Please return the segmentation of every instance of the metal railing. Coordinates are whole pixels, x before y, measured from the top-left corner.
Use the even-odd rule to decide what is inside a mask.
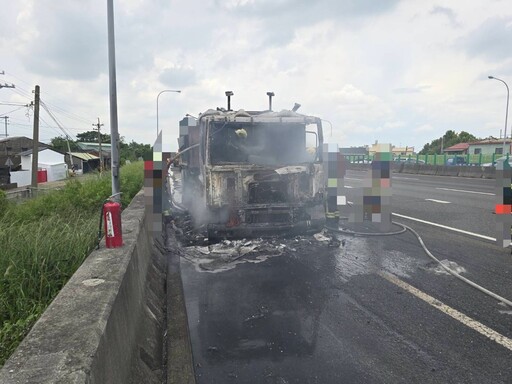
[[[425,155],[418,155],[397,156],[392,161],[416,164],[441,165],[459,165],[482,166],[494,166],[497,160],[504,157],[508,160],[510,153],[505,155],[499,154],[476,154],[454,155],[441,154]],[[345,159],[349,162],[358,164],[371,163],[373,156],[367,155],[345,155]]]

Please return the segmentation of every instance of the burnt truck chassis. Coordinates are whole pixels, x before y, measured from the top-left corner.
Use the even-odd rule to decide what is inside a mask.
[[[291,111],[276,112],[222,112],[209,110],[199,117],[199,125],[193,128],[188,141],[189,146],[198,145],[182,163],[183,204],[191,214],[196,227],[207,227],[208,239],[229,238],[242,238],[281,235],[295,235],[321,229],[325,223],[325,183],[321,151],[323,139],[320,119],[295,113]],[[316,147],[310,152],[306,151],[306,126],[316,124]],[[231,144],[240,139],[231,134],[242,129],[246,132],[240,145],[244,150],[240,153],[232,151]],[[269,141],[264,136],[272,134]]]

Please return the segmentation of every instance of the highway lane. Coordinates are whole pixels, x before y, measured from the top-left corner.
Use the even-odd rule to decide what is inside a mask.
[[[205,257],[204,250],[182,257],[181,265],[197,383],[436,383],[440,382],[467,383],[512,383],[512,310],[443,271],[438,264],[428,257],[413,234],[408,232],[399,235],[380,237],[357,237],[337,235],[342,244],[333,248],[311,237],[274,240],[282,252],[277,254],[264,250],[259,254],[249,254],[237,260],[234,267],[209,270],[200,267]],[[393,178],[394,212],[492,236],[493,218],[494,180],[448,178],[408,175],[404,178]],[[394,218],[419,232],[430,251],[439,259],[456,269],[466,278],[512,301],[512,258],[509,250],[496,246],[493,242],[404,219]],[[349,172],[346,182],[349,198],[358,192],[364,172]],[[375,229],[375,226],[362,224],[351,228]],[[463,193],[451,189],[481,192],[485,194]],[[451,202],[447,204],[424,200],[428,198]],[[229,264],[229,255],[218,255]]]
[[[392,174],[392,212],[484,235],[490,237],[496,237],[495,215],[493,213],[496,199],[495,192],[495,180],[487,179],[477,179],[421,175],[410,175]],[[344,184],[354,187],[346,190],[350,201],[356,193],[360,193],[359,187],[363,186],[363,181],[366,177],[366,172],[349,171]]]
[[[282,241],[288,250],[280,255],[259,260],[247,255],[247,261],[227,270],[203,271],[194,260],[182,259],[182,270],[197,383],[428,383],[450,382],[459,383],[509,383],[512,376],[512,344],[511,311],[440,270],[424,253],[412,233],[404,234],[382,238],[340,236],[345,242],[341,247],[330,247],[310,241]],[[510,280],[512,269],[506,266],[506,256],[496,257],[482,270],[481,265],[496,249],[489,243],[469,239],[463,254],[453,255],[450,250],[451,244],[461,241],[458,234],[447,234],[431,245],[432,251],[442,258],[447,257],[466,270],[465,275],[482,284],[494,283],[487,287],[505,295],[512,291]],[[434,302],[428,303],[385,278],[390,274],[396,280],[407,284],[430,296]],[[501,344],[488,335],[471,328],[471,324],[492,330],[506,344]],[[456,319],[439,309],[440,303],[446,305],[451,313],[457,311],[468,318]],[[429,239],[436,234],[436,228],[426,228],[422,233]],[[473,263],[466,263],[469,252]]]

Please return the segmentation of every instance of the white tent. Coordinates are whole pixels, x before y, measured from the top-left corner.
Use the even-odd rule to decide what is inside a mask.
[[[58,152],[48,148],[39,148],[38,161],[38,170],[46,170],[47,178],[47,182],[65,179],[67,176],[67,170],[68,168],[64,161],[64,154]],[[28,171],[28,174],[31,175],[32,165],[32,149],[24,152],[20,153],[22,170],[21,172]],[[16,172],[11,172],[11,181],[18,180],[18,187],[29,185],[30,181],[27,184],[27,177],[19,178],[16,177]]]

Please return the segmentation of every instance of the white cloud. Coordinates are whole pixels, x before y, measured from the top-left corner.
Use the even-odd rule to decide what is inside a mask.
[[[512,59],[512,52],[507,48],[512,40],[512,15],[509,16],[491,17],[487,19],[480,25],[464,37],[459,40],[459,44],[470,57],[480,56],[490,61],[508,59]]]
[[[156,124],[156,96],[163,88],[182,89],[182,94],[168,95],[160,101],[159,125],[164,128],[168,145],[175,147],[179,120],[187,113],[194,114],[226,104],[224,90],[234,90],[234,108],[264,109],[267,105],[266,91],[275,91],[274,109],[291,108],[296,101],[302,104],[300,112],[316,115],[333,123],[333,137],[328,136],[343,146],[370,144],[376,140],[420,148],[449,129],[464,130],[479,136],[498,135],[504,124],[505,90],[503,85],[487,79],[490,74],[512,83],[512,54],[507,45],[511,40],[512,14],[500,11],[508,9],[508,0],[497,0],[491,8],[486,0],[450,1],[443,3],[432,1],[361,1],[221,0],[174,2],[164,1],[120,0],[115,3],[116,48],[119,130],[129,140],[153,143]],[[105,1],[57,2],[50,0],[22,0],[6,3],[0,15],[0,49],[10,54],[2,56],[0,82],[14,82],[17,90],[0,89],[1,100],[29,101],[34,84],[40,84],[44,100],[82,117],[79,121],[60,116],[63,123],[73,128],[88,130],[99,115],[107,131],[109,118],[106,7]],[[16,133],[15,121],[26,122],[23,110],[13,114],[11,132]],[[8,111],[0,105],[0,114]]]
[[[413,129],[414,132],[419,133],[430,132],[434,132],[435,130],[435,128],[429,124],[425,124],[418,126]]]

